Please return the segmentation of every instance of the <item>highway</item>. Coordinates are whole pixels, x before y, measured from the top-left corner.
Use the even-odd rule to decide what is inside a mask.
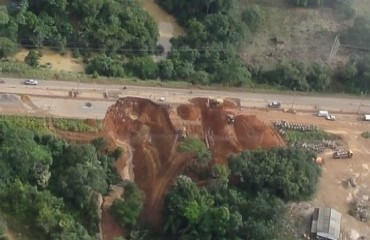
[[[361,97],[319,96],[310,96],[300,92],[292,93],[292,95],[284,94],[271,94],[236,91],[192,90],[192,94],[189,89],[183,89],[156,87],[133,86],[129,85],[126,90],[122,90],[124,85],[113,85],[90,83],[82,83],[59,81],[39,80],[39,84],[36,86],[23,85],[23,79],[3,78],[4,83],[0,84],[0,93],[26,94],[35,97],[35,99],[46,98],[45,101],[55,101],[54,105],[58,105],[58,108],[68,107],[63,105],[67,100],[60,101],[60,103],[55,102],[58,97],[68,98],[68,90],[76,89],[83,94],[76,99],[69,98],[68,101],[80,101],[87,99],[97,102],[104,102],[104,107],[100,108],[101,113],[95,112],[96,117],[105,114],[107,106],[113,104],[114,100],[108,100],[103,98],[103,92],[109,91],[120,92],[120,96],[133,96],[149,98],[156,102],[161,97],[166,97],[166,102],[173,103],[186,103],[188,99],[196,97],[229,98],[240,98],[242,107],[266,107],[269,101],[280,101],[283,108],[293,108],[299,110],[308,110],[313,111],[322,110],[326,110],[334,112],[353,113],[370,113],[370,103],[369,99],[361,99]]]

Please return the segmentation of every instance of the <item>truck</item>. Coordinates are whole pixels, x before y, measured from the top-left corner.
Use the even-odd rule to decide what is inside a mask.
[[[369,114],[365,114],[364,117],[364,121],[370,121],[370,115]]]
[[[336,150],[333,154],[333,158],[337,159],[346,158],[352,158],[353,156],[353,152],[350,150]]]
[[[317,116],[320,117],[328,117],[330,115],[328,111],[321,110],[319,111],[318,112]]]

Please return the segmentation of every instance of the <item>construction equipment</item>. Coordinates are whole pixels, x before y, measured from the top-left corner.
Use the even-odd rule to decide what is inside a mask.
[[[344,158],[352,158],[353,156],[353,152],[350,150],[338,150],[333,153],[333,158],[337,159]]]
[[[227,114],[227,123],[229,124],[233,124],[235,120],[234,117],[235,116],[231,114]]]
[[[210,98],[208,98],[208,106],[211,107],[216,107],[222,105],[224,102],[225,101],[221,98],[214,99]]]

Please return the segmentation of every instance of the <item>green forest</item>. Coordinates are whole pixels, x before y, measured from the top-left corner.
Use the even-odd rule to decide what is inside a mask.
[[[247,65],[240,57],[240,49],[261,30],[263,30],[264,12],[259,5],[242,3],[237,0],[201,0],[197,1],[179,0],[157,0],[157,3],[176,18],[178,23],[185,29],[185,34],[171,40],[172,48],[165,59],[154,60],[152,56],[163,54],[163,46],[156,45],[159,34],[157,25],[144,9],[141,2],[136,0],[79,0],[75,1],[65,0],[60,1],[48,0],[37,1],[29,0],[19,0],[0,7],[0,58],[4,60],[16,52],[19,46],[25,47],[31,50],[24,62],[35,68],[39,66],[37,50],[42,47],[49,47],[62,54],[68,49],[72,50],[73,57],[83,57],[86,73],[95,78],[101,76],[120,78],[159,79],[163,81],[182,81],[198,85],[218,85],[233,87],[241,87],[270,86],[274,88],[302,91],[329,92],[345,91],[355,93],[368,89],[368,70],[361,67],[368,57],[360,56],[345,65],[334,69],[328,67],[326,63],[318,61],[311,62],[282,60],[275,67],[259,65]],[[323,0],[286,0],[293,7],[314,8],[327,7],[336,9],[344,18],[355,18],[352,0],[327,1]],[[342,34],[341,39],[344,43],[348,43],[368,49],[370,20],[366,17],[358,16],[352,27]],[[3,67],[3,73],[14,71],[14,67]]]
[[[16,226],[29,226],[28,229],[21,227],[12,230],[28,235],[29,239],[87,239],[94,239],[98,229],[97,195],[106,195],[110,184],[118,183],[118,178],[112,164],[120,155],[122,151],[118,149],[111,152],[107,151],[106,144],[103,139],[97,139],[88,144],[72,145],[61,139],[49,134],[41,133],[37,130],[30,130],[2,122],[0,126],[0,167],[2,172],[0,180],[0,202],[1,215],[11,222],[17,222]]]

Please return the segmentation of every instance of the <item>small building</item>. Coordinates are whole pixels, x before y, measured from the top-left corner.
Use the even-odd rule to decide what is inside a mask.
[[[312,222],[311,231],[312,239],[321,240],[338,240],[340,235],[341,221],[341,213],[340,213],[334,209],[330,208],[315,208],[314,210]]]

